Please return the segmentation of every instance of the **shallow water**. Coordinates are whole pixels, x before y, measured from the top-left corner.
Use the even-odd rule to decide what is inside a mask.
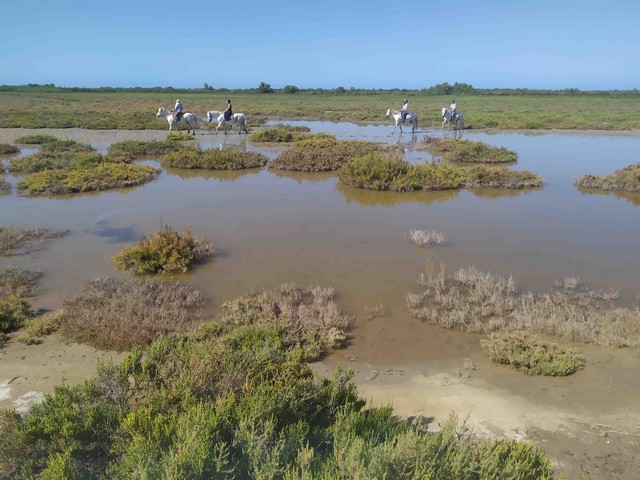
[[[84,282],[100,275],[116,275],[109,260],[127,243],[133,243],[142,235],[166,223],[180,229],[192,225],[195,235],[213,238],[220,255],[188,275],[176,277],[201,289],[210,299],[210,313],[214,315],[222,302],[249,290],[274,287],[286,281],[335,287],[340,305],[360,318],[351,350],[362,356],[393,361],[442,356],[454,345],[452,354],[469,347],[467,338],[413,320],[405,313],[404,294],[416,288],[415,280],[428,261],[445,264],[449,271],[472,265],[504,275],[511,274],[523,289],[549,290],[556,279],[578,275],[596,290],[619,290],[622,303],[630,304],[639,291],[640,195],[583,193],[573,186],[574,179],[586,173],[606,174],[639,160],[640,137],[605,134],[559,133],[504,133],[464,132],[464,138],[516,150],[520,158],[512,168],[531,170],[546,179],[543,188],[526,191],[486,190],[400,193],[363,191],[339,184],[335,175],[271,171],[262,169],[234,172],[212,172],[166,169],[155,182],[132,189],[51,198],[21,198],[13,194],[0,197],[0,223],[69,228],[69,236],[49,242],[47,248],[31,255],[0,259],[0,265],[11,264],[44,271],[42,293],[34,302],[38,307],[53,308],[81,289]],[[289,122],[308,125],[312,131],[333,133],[340,139],[366,139],[402,146],[406,158],[415,163],[435,158],[422,148],[425,135],[438,136],[444,133],[433,131],[391,136],[389,126],[318,122]],[[89,131],[72,129],[46,132],[89,143],[104,152],[110,143],[127,139],[163,139],[167,132]],[[263,152],[273,159],[285,146],[255,146],[243,136],[204,133],[195,138],[201,148],[229,148]],[[428,249],[416,247],[406,239],[411,228],[438,229],[450,240],[446,246]],[[382,302],[387,315],[368,322],[366,309]],[[2,130],[0,136],[5,143],[29,131]],[[389,341],[390,337],[404,346],[400,350]],[[160,165],[150,157],[143,163]]]

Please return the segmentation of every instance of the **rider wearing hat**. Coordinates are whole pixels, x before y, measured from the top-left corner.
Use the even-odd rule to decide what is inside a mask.
[[[176,122],[179,122],[183,115],[183,106],[179,99],[177,99],[174,108],[174,116],[176,120]]]
[[[405,98],[404,103],[401,109],[401,121],[404,122],[405,122],[407,114],[408,114],[408,99],[406,99]]]

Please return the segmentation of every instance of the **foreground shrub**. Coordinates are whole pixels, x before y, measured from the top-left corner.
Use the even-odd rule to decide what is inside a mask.
[[[224,150],[210,149],[206,150],[188,149],[184,149],[177,152],[169,153],[162,158],[163,163],[175,168],[199,169],[220,170],[234,170],[250,168],[255,168],[263,166],[267,163],[268,159],[265,155],[255,152],[241,152],[230,150]]]
[[[9,144],[4,143],[0,143],[0,154],[7,154],[18,153],[20,150],[17,146]]]
[[[13,159],[9,162],[8,171],[16,173],[32,173],[47,170],[67,170],[88,168],[92,168],[107,163],[131,163],[131,157],[121,155],[113,156],[104,156],[95,152],[71,152],[64,152],[38,153]]]
[[[185,148],[183,144],[173,141],[148,141],[129,140],[111,144],[108,149],[109,154],[126,153],[133,155],[163,155],[171,152],[175,152]]]
[[[443,160],[454,162],[481,163],[502,163],[515,162],[518,156],[516,152],[507,149],[503,147],[493,147],[479,141],[457,140],[449,150],[444,153]]]
[[[63,316],[62,310],[57,312],[50,312],[37,316],[32,317],[26,321],[23,329],[18,337],[18,341],[29,345],[33,345],[41,343],[41,337],[49,335],[57,331],[60,327]]]
[[[413,165],[408,169],[406,180],[402,181],[405,186],[401,189],[396,188],[397,191],[422,190],[435,190],[456,189],[462,187],[467,177],[467,170],[454,166],[443,163],[429,162],[428,163]]]
[[[45,239],[61,237],[68,232],[65,230],[55,230],[37,227],[7,226],[0,224],[0,255],[14,255],[30,253],[41,249]]]
[[[481,346],[491,361],[498,364],[509,365],[529,375],[567,376],[574,373],[584,367],[585,359],[583,355],[555,344],[517,332],[519,333],[492,334],[488,339],[481,340]]]
[[[480,166],[469,169],[466,179],[464,183],[467,188],[500,188],[515,189],[537,187],[543,185],[543,179],[534,173],[525,170],[517,171],[504,168],[498,168]]]
[[[3,298],[0,298],[0,334],[3,334],[11,332],[23,326],[32,316],[29,303],[25,300],[14,295]]]
[[[271,168],[283,170],[306,171],[336,171],[352,159],[374,152],[382,151],[382,147],[379,143],[353,140],[345,141],[339,141],[334,138],[322,136],[295,141],[290,149],[282,153],[269,164]]]
[[[155,233],[144,236],[134,247],[125,246],[123,250],[112,259],[115,264],[117,270],[130,272],[138,274],[145,273],[171,273],[188,271],[192,263],[199,261],[214,254],[214,243],[206,239],[194,239],[191,227],[187,228],[183,234],[168,226],[164,226]]]
[[[21,478],[47,477],[66,478],[166,478],[211,479],[280,478],[284,479],[339,478],[434,478],[464,480],[506,478],[545,480],[553,478],[553,470],[547,457],[529,443],[510,441],[485,441],[472,437],[452,419],[433,435],[394,416],[391,407],[368,408],[349,382],[350,375],[338,370],[332,379],[320,379],[312,373],[298,347],[285,348],[279,334],[272,328],[245,326],[229,329],[212,323],[194,332],[164,338],[151,345],[144,355],[136,348],[117,366],[99,366],[96,377],[77,386],[61,385],[23,416],[7,410],[0,419],[0,475]]]
[[[409,163],[397,158],[390,158],[380,153],[371,153],[355,159],[345,164],[338,172],[338,178],[342,183],[353,186],[357,188],[363,188],[373,190],[378,190],[401,189],[408,183],[405,179],[411,167]]]
[[[337,347],[344,346],[347,340],[347,333],[355,324],[355,319],[342,311],[333,300],[334,292],[331,288],[324,289],[317,286],[304,289],[292,284],[283,284],[278,289],[242,296],[230,302],[224,302],[222,322],[234,325],[250,324],[273,327],[282,335],[285,346],[301,346],[308,359],[316,359],[319,355]]]
[[[14,266],[8,266],[10,267],[0,268],[0,299],[5,299],[10,296],[27,297],[34,296],[38,288],[38,280],[42,273],[22,270]]]
[[[155,167],[124,164],[105,163],[92,168],[86,168],[70,170],[47,170],[27,175],[17,186],[19,195],[27,196],[64,194],[91,191],[97,191],[141,185],[155,179],[161,171]]]
[[[605,176],[596,176],[589,174],[582,176],[575,181],[575,184],[582,187],[599,189],[612,191],[617,190],[632,192],[640,192],[640,163],[628,166],[616,171],[613,174]]]
[[[482,273],[474,267],[459,270],[450,276],[443,265],[438,273],[429,265],[427,272],[419,277],[418,282],[426,288],[422,293],[409,293],[406,298],[409,313],[416,318],[433,322],[448,328],[460,328],[468,332],[488,333],[502,331],[521,331],[561,337],[571,341],[596,344],[601,346],[628,347],[640,347],[640,308],[619,308],[614,305],[615,293],[606,294],[583,290],[560,289],[546,294],[520,293],[512,277],[506,278],[489,273]]]
[[[38,145],[51,142],[58,140],[57,138],[51,135],[45,134],[35,134],[29,135],[19,137],[15,139],[15,144],[21,144]]]
[[[87,343],[96,347],[115,350],[128,350],[137,345],[146,345],[159,338],[168,334],[191,329],[200,322],[198,309],[204,302],[202,295],[196,290],[190,287],[178,284],[149,279],[141,280],[136,279],[121,281],[108,278],[102,278],[87,283],[80,294],[63,303],[60,331],[64,336],[80,343]]]

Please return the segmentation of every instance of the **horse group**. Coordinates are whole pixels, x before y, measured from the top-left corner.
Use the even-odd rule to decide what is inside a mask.
[[[187,124],[187,134],[191,133],[195,136],[198,123],[195,113],[185,112],[178,122],[174,114],[163,107],[159,107],[156,117],[165,117],[169,125],[169,132],[175,129],[179,131],[179,125],[183,124]],[[238,134],[244,133],[248,134],[245,115],[242,113],[233,114],[230,119],[226,120],[223,112],[215,111],[209,111],[207,114],[207,121],[211,122],[215,119],[218,123],[215,131],[216,135],[221,126],[226,124],[239,126]],[[223,132],[227,133],[226,127]]]
[[[412,128],[412,133],[416,132],[418,128],[418,118],[417,114],[410,112],[406,113],[403,121],[402,112],[389,108],[386,113],[385,119],[392,116],[395,122],[392,132],[392,135],[399,126],[400,133],[403,133],[402,126],[404,124],[410,124]],[[454,129],[464,129],[463,113],[459,112],[455,112],[452,117],[450,110],[444,107],[442,109],[442,128],[444,128],[446,122],[449,130],[452,122],[454,125]]]

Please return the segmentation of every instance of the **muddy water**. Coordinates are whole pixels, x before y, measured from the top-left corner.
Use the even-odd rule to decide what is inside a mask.
[[[271,288],[285,282],[334,286],[339,304],[360,319],[349,348],[325,358],[320,370],[347,363],[358,370],[358,380],[372,397],[402,403],[403,395],[427,395],[438,374],[452,377],[437,384],[454,385],[468,374],[463,367],[463,359],[483,360],[477,336],[442,330],[407,316],[403,296],[417,287],[415,280],[428,262],[443,263],[449,271],[472,265],[504,275],[512,274],[523,289],[548,290],[555,279],[578,275],[596,290],[619,290],[622,303],[629,304],[640,290],[640,194],[589,194],[573,187],[574,179],[586,173],[603,175],[640,160],[640,136],[607,134],[551,133],[544,134],[465,132],[463,138],[514,149],[520,157],[512,168],[531,170],[546,179],[543,188],[527,191],[492,190],[400,193],[363,191],[340,185],[334,175],[279,172],[263,169],[240,172],[208,172],[165,170],[156,181],[134,189],[52,198],[22,198],[15,195],[0,196],[0,223],[68,228],[69,236],[50,242],[45,250],[27,256],[0,258],[0,264],[44,271],[41,294],[32,301],[38,308],[56,308],[64,297],[78,292],[86,281],[100,275],[123,276],[114,272],[110,260],[126,243],[133,243],[142,235],[166,223],[182,230],[191,224],[196,235],[214,239],[220,255],[190,274],[176,277],[197,287],[210,298],[207,314],[214,317],[221,303],[251,289]],[[334,134],[340,139],[365,139],[398,145],[412,163],[435,158],[422,147],[425,135],[440,136],[440,131],[390,136],[390,126],[361,126],[323,122],[291,122]],[[495,386],[521,400],[548,403],[571,411],[575,405],[547,392],[555,388],[547,378],[535,381],[484,363],[482,369],[483,392]],[[134,132],[61,130],[45,132],[89,143],[103,151],[115,141],[163,139],[167,132]],[[589,411],[606,410],[610,391],[590,391],[586,385],[600,384],[605,370],[592,367],[564,384],[563,395],[571,396],[571,382],[579,382],[577,390],[590,397]],[[228,148],[262,152],[273,158],[285,147],[252,145],[245,136],[202,134],[195,138],[201,148]],[[405,238],[413,228],[438,229],[450,240],[445,247],[425,249],[414,246]],[[607,372],[625,371],[620,382],[640,366],[637,355],[612,352],[603,356]],[[639,386],[627,386],[614,397],[617,413],[640,403]],[[11,143],[14,138],[31,131],[0,129],[0,143]],[[367,309],[382,302],[386,311],[383,317],[367,320]],[[411,403],[404,413],[416,414],[419,401]],[[538,426],[554,430],[561,420]],[[465,395],[481,398],[477,389]],[[152,157],[143,162],[159,166]],[[14,185],[19,178],[7,177]],[[450,408],[444,400],[442,412]],[[0,399],[0,407],[10,401]]]

